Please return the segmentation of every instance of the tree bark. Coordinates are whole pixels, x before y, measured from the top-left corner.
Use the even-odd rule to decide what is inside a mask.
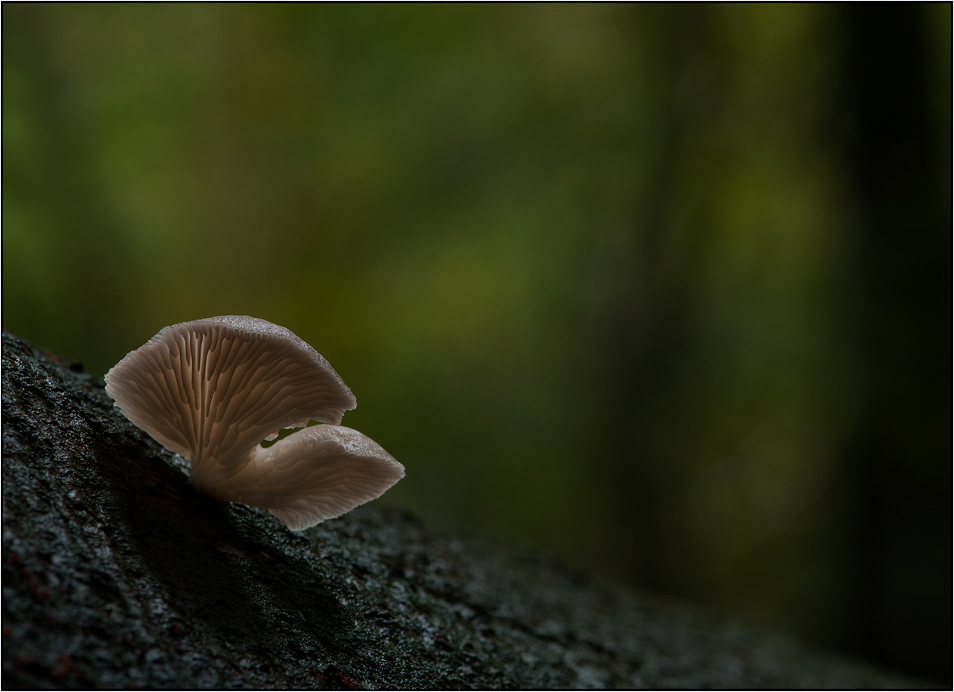
[[[301,533],[292,533],[264,510],[214,501],[196,493],[189,483],[186,462],[160,446],[115,410],[99,379],[4,332],[3,337],[3,600],[2,682],[4,689],[77,687],[370,689],[375,688],[841,687],[892,688],[917,684],[774,637],[769,637],[616,587],[599,585],[549,559],[432,533],[406,512],[370,505]]]

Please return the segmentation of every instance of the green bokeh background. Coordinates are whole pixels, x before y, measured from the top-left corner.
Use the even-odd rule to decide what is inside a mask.
[[[213,315],[248,314],[287,326],[326,356],[359,398],[343,422],[371,436],[407,466],[407,477],[379,501],[409,508],[432,526],[545,550],[593,574],[686,598],[755,625],[782,630],[924,676],[950,676],[950,512],[946,514],[947,555],[911,543],[946,590],[946,627],[929,623],[934,604],[916,604],[917,581],[897,586],[886,610],[858,596],[868,581],[852,458],[878,383],[864,327],[872,304],[865,266],[866,202],[851,155],[852,122],[845,109],[854,23],[842,7],[822,5],[669,6],[583,5],[15,5],[3,4],[3,327],[100,374],[167,324]],[[927,138],[939,153],[933,179],[950,193],[951,5],[919,6],[913,20],[922,53]],[[915,406],[893,413],[900,464],[919,458],[928,484],[950,482],[950,371],[937,383],[946,448],[925,440]],[[936,320],[950,367],[950,301]],[[891,608],[920,613],[914,625],[891,621]],[[938,246],[950,257],[950,207]],[[893,642],[913,636],[928,642],[915,651]]]

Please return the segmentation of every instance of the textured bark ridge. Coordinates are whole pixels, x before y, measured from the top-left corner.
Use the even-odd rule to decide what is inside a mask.
[[[371,689],[375,688],[726,687],[900,687],[907,682],[870,668],[759,635],[618,589],[596,585],[550,560],[432,534],[407,513],[369,505],[297,535],[263,510],[214,501],[193,491],[183,462],[129,423],[113,406],[100,381],[4,332],[2,396],[3,425],[2,662],[3,688],[104,687]]]

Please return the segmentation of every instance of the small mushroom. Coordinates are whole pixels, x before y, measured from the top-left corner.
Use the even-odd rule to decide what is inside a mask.
[[[244,316],[223,316],[177,324],[165,328],[143,346],[129,354],[105,375],[106,390],[126,417],[165,447],[191,461],[191,481],[197,490],[222,501],[233,501],[267,509],[293,530],[301,530],[337,516],[380,496],[404,476],[404,467],[376,443],[359,432],[339,425],[344,411],[356,408],[356,398],[327,361],[316,351],[288,329],[260,319]],[[265,449],[261,440],[274,439],[283,428],[303,427]],[[326,424],[305,427],[312,420]]]

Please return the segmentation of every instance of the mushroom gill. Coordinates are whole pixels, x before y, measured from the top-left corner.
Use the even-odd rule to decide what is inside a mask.
[[[380,495],[404,476],[404,467],[373,441],[357,431],[339,425],[344,412],[357,407],[353,394],[323,356],[289,330],[261,319],[243,316],[224,316],[167,326],[140,348],[131,352],[106,374],[106,390],[126,417],[165,447],[191,461],[191,480],[196,489],[217,499],[266,508],[293,530],[300,530],[340,515]],[[285,428],[306,426],[310,419],[327,424],[304,428],[264,449],[260,443]]]

